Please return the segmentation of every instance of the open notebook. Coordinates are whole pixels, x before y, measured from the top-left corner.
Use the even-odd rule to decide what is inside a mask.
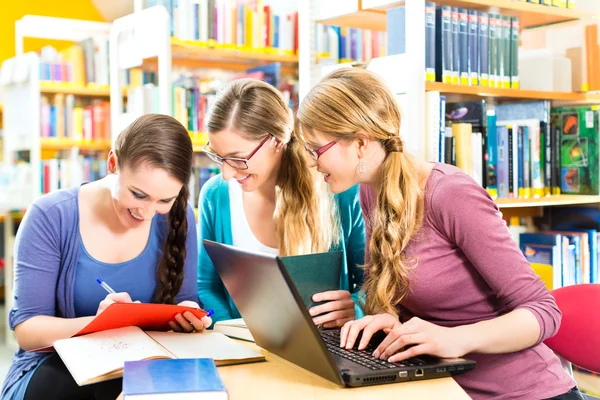
[[[172,358],[213,358],[217,366],[250,362],[265,361],[264,355],[251,350],[219,333],[213,332],[187,334],[170,332],[145,332],[137,327],[126,327],[93,333],[88,335],[59,340],[54,343],[54,347],[76,382],[80,386],[117,378],[122,376],[125,362],[149,359]]]

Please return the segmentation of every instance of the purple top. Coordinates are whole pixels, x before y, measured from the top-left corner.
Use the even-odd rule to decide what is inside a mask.
[[[561,315],[553,297],[532,269],[513,239],[496,205],[486,191],[469,176],[456,167],[437,163],[426,182],[423,225],[406,250],[407,255],[417,257],[418,265],[410,274],[410,291],[399,309],[401,321],[405,321],[415,316],[441,326],[460,326],[494,318],[518,308],[530,310],[540,324],[540,336],[534,347],[507,354],[469,354],[465,356],[477,362],[476,369],[454,378],[473,399],[536,399],[553,397],[568,391],[577,384],[562,368],[560,361],[548,347],[542,342],[556,333],[560,325]],[[376,193],[369,187],[361,184],[361,200],[368,244],[372,233],[371,213],[376,203]],[[520,327],[513,327],[515,333]],[[366,260],[371,256],[366,252]]]
[[[78,200],[79,186],[69,189],[56,191],[40,198],[29,207],[17,233],[14,258],[14,304],[9,314],[9,322],[11,329],[32,317],[41,315],[68,318],[75,318],[74,292],[76,269],[79,258],[81,239],[79,228],[79,215]],[[177,303],[188,299],[199,303],[197,287],[197,260],[198,256],[195,217],[193,210],[188,206],[187,214],[188,224],[188,233],[186,243],[187,252],[182,287],[176,299]],[[15,355],[3,386],[1,398],[4,398],[8,390],[19,381],[27,371],[32,371],[48,353],[30,353],[19,349]],[[162,244],[167,237],[166,215],[156,215],[153,224],[157,224],[157,229],[153,229]]]

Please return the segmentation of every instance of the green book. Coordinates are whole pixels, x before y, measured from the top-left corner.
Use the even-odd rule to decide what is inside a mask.
[[[502,16],[501,19],[502,28],[501,41],[500,73],[501,79],[500,78],[502,88],[510,88],[510,59],[511,25],[511,21],[510,17],[506,16]]]
[[[312,296],[317,293],[333,290],[339,290],[342,265],[342,258],[343,254],[340,250],[335,252],[319,253],[306,255],[281,257],[281,259],[297,289],[307,309],[325,302],[313,302]]]
[[[510,40],[510,87],[514,89],[519,89],[520,85],[519,80],[519,66],[518,57],[519,35],[519,17],[511,17]]]
[[[495,14],[489,14],[489,29],[488,33],[489,47],[489,87],[498,87],[497,83],[498,81],[498,40],[499,28],[497,24],[498,16]]]
[[[552,109],[553,120],[560,124],[560,182],[561,192],[567,194],[600,195],[599,175],[600,171],[599,164],[599,133],[600,123],[598,106],[581,106],[576,107]]]

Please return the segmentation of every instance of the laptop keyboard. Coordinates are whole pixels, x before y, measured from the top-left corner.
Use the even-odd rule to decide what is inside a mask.
[[[372,354],[375,351],[376,347],[369,343],[364,350],[353,349],[349,350],[339,347],[340,341],[340,330],[332,330],[330,331],[322,331],[321,336],[325,343],[328,351],[343,358],[350,360],[372,370],[381,370],[406,367],[423,366],[427,364],[427,362],[417,357],[404,360],[401,362],[392,363],[373,357]],[[358,344],[358,339],[355,346],[355,348]]]

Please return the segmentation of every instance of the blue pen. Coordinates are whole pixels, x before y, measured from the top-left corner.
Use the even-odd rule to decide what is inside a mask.
[[[113,294],[116,293],[113,289],[100,278],[98,278],[96,279],[102,288],[104,288],[109,294]]]
[[[210,317],[213,315],[214,315],[214,310],[210,309],[211,310],[205,310],[207,311],[207,315],[205,316]]]

